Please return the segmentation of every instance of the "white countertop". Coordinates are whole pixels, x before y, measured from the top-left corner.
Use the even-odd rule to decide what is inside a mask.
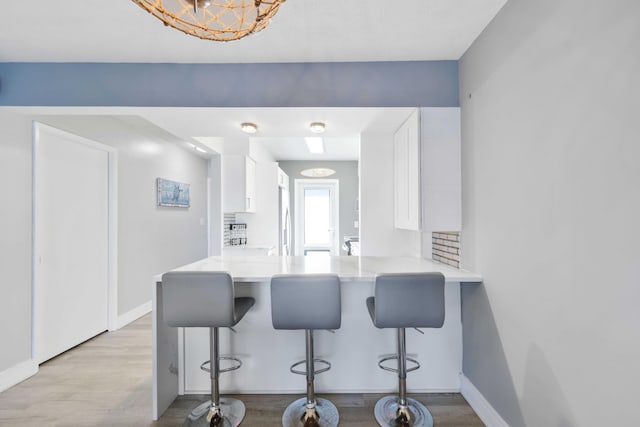
[[[329,257],[298,256],[214,256],[183,266],[172,271],[228,271],[236,282],[248,282],[269,281],[274,274],[297,274],[330,273],[338,274],[342,281],[373,280],[377,274],[387,273],[442,272],[447,282],[482,282],[482,277],[477,274],[463,270],[453,268],[433,261],[429,259],[405,257],[373,257],[339,256]],[[156,280],[160,280],[161,276],[157,276]]]

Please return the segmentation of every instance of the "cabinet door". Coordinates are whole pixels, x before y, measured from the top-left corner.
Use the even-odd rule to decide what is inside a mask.
[[[245,195],[246,204],[245,209],[246,212],[256,212],[256,166],[255,162],[251,159],[247,157],[245,164],[246,165],[245,176],[246,180],[245,181],[246,190]]]
[[[278,178],[278,186],[284,188],[288,190],[289,188],[289,179],[288,175],[281,169],[279,167],[277,172]]]
[[[419,230],[421,217],[420,206],[420,159],[419,118],[418,111],[415,111],[397,131],[394,135],[394,219],[395,227],[412,230]]]
[[[256,212],[256,193],[255,188],[256,166],[254,161],[250,158],[240,155],[225,155],[222,157],[223,177],[223,212],[228,213],[233,213]]]

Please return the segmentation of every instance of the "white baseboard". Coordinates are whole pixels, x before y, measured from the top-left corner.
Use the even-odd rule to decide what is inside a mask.
[[[461,374],[461,393],[475,412],[487,427],[509,427],[508,423],[505,421],[474,385],[464,374]]]
[[[123,327],[145,315],[151,312],[152,308],[152,303],[153,302],[149,301],[137,307],[122,315],[118,316],[115,330],[117,330]]]
[[[33,359],[29,359],[5,370],[0,373],[0,393],[25,380],[34,375],[38,372],[38,365]]]

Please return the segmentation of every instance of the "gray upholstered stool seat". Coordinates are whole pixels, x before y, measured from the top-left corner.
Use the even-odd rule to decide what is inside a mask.
[[[420,367],[418,361],[406,357],[405,328],[439,328],[443,326],[445,316],[444,293],[444,276],[440,273],[428,273],[408,274],[386,274],[376,277],[374,297],[367,298],[366,305],[375,327],[397,329],[398,345],[397,356],[384,357],[378,365],[383,369],[398,373],[399,381],[399,396],[384,396],[375,404],[374,415],[379,425],[385,427],[409,426],[414,427],[433,426],[433,419],[426,407],[419,402],[406,396],[406,374]],[[384,362],[397,359],[398,369],[385,366]],[[407,368],[407,362],[411,362],[414,366]]]
[[[242,365],[241,361],[233,357],[220,357],[219,352],[219,344],[218,331],[220,327],[234,327],[255,303],[254,298],[246,297],[235,298],[233,280],[227,272],[169,272],[162,275],[162,297],[163,317],[168,326],[177,327],[208,327],[210,331],[210,360],[201,364],[201,369],[210,373],[211,383],[211,400],[201,404],[191,411],[184,426],[237,427],[242,421],[246,411],[242,401],[229,398],[220,398],[219,389],[219,373],[237,369]],[[222,370],[219,365],[220,360],[231,360],[237,364]]]
[[[325,399],[315,397],[314,382],[315,375],[330,369],[331,365],[325,360],[314,358],[313,333],[315,329],[338,329],[341,324],[341,307],[340,284],[338,276],[330,274],[316,275],[275,275],[271,281],[271,297],[272,321],[274,329],[295,330],[305,330],[306,346],[306,360],[293,364],[290,370],[294,373],[306,375],[307,383],[307,396],[291,403],[286,409],[282,418],[282,426],[287,427],[334,427],[338,425],[339,419],[338,411],[334,404]],[[316,370],[315,363],[323,364],[323,368]],[[294,369],[304,364],[305,370]]]

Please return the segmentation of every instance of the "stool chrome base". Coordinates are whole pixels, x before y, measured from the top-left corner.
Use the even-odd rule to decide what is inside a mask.
[[[222,420],[209,422],[207,419],[211,405],[211,400],[203,403],[194,408],[184,422],[184,427],[236,427],[241,423],[244,418],[246,410],[244,403],[237,399],[222,397],[220,400],[220,409],[223,416]]]
[[[323,398],[316,398],[316,403],[315,410],[318,415],[317,420],[310,420],[305,423],[301,420],[307,411],[307,397],[296,400],[287,406],[282,418],[282,423],[283,427],[334,427],[338,426],[339,418],[338,410],[334,404],[328,400]]]
[[[376,420],[381,427],[433,427],[433,417],[424,405],[412,398],[406,398],[407,404],[406,411],[400,411],[400,407],[398,403],[398,396],[386,396],[377,401],[374,409],[374,413]]]

